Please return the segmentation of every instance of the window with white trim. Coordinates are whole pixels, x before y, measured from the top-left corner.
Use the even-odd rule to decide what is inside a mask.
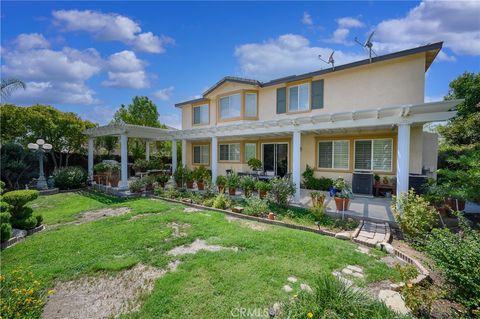
[[[240,145],[239,143],[236,143],[232,144],[220,144],[219,147],[220,152],[219,156],[219,160],[222,161],[240,161]]]
[[[355,170],[381,171],[392,172],[393,143],[393,139],[372,139],[368,140],[355,140]]]
[[[193,164],[209,165],[209,145],[196,145],[194,146],[193,147]]]
[[[194,106],[193,109],[193,123],[194,125],[207,124],[209,123],[209,108],[208,104],[204,104],[206,105]]]
[[[339,169],[349,169],[349,152],[350,144],[348,140],[336,140],[334,141],[322,141],[318,142],[318,168]]]
[[[257,93],[246,93],[245,96],[245,117],[256,117],[257,115]]]
[[[220,106],[220,119],[223,119],[236,118],[241,116],[241,94],[239,93],[228,96],[220,98],[220,102],[219,100]]]
[[[247,162],[252,158],[256,158],[256,154],[257,144],[255,143],[245,143],[245,151],[244,149],[245,155],[245,162]]]
[[[305,111],[309,109],[310,91],[310,84],[308,83],[298,85],[296,86],[292,86],[288,88],[288,112],[294,112]]]

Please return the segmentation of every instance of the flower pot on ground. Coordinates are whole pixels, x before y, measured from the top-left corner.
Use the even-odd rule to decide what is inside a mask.
[[[120,181],[120,177],[117,175],[111,175],[109,179],[110,185],[112,187],[118,187],[119,181]]]
[[[143,182],[145,186],[145,190],[148,191],[153,191],[154,188],[155,178],[154,176],[147,176],[143,178],[142,177],[142,182]]]
[[[120,178],[120,166],[118,165],[110,165],[110,172],[109,170],[110,175],[108,179],[111,187],[118,187],[118,185]]]
[[[132,181],[129,185],[129,188],[130,192],[135,193],[139,193],[143,191],[144,187],[145,186],[143,181],[141,180],[134,180],[136,181]]]
[[[179,188],[183,187],[185,176],[186,167],[179,166],[175,171],[173,174],[173,177],[176,184]]]
[[[271,186],[269,183],[262,181],[257,181],[255,184],[255,188],[258,192],[261,199],[263,199],[267,194],[267,192],[271,190]]]
[[[192,171],[185,169],[184,172],[184,178],[187,188],[192,189],[193,187],[194,180],[193,178]]]
[[[227,180],[225,176],[219,175],[216,179],[216,184],[220,193],[223,193],[224,191]]]
[[[271,220],[275,220],[275,214],[272,212],[271,211],[268,215],[268,219]]]
[[[96,174],[96,176],[94,178],[97,184],[105,184],[107,183],[106,178],[107,180],[107,175],[109,175],[111,168],[107,163],[102,162],[95,165],[94,166],[94,171]]]
[[[226,179],[226,185],[224,186],[228,187],[229,193],[229,195],[233,195],[232,196],[236,194],[236,190],[240,185],[240,179],[238,175],[234,172],[233,172],[229,174]]]
[[[324,205],[324,202],[326,197],[324,193],[320,192],[311,192],[310,194],[312,201],[313,208],[314,207],[320,207]]]
[[[241,186],[243,190],[246,197],[250,197],[252,192],[255,188],[255,185],[256,181],[254,177],[250,176],[244,176],[241,180]]]
[[[339,211],[343,211],[348,210],[350,202],[350,200],[353,196],[350,186],[347,181],[346,181],[342,178],[337,178],[334,183],[334,187],[336,191],[334,197],[335,195],[335,201],[337,210]]]
[[[160,186],[163,188],[165,187],[165,185],[168,181],[170,177],[166,174],[161,174],[156,176],[155,175],[155,180],[158,184]]]
[[[350,199],[348,198],[339,197],[335,197],[335,201],[336,207],[338,211],[344,211],[348,210],[350,202]]]
[[[208,170],[203,166],[198,166],[200,167],[195,168],[193,172],[192,173],[193,178],[196,182],[198,190],[204,190],[205,186],[204,182],[208,180],[210,180],[210,175]]]

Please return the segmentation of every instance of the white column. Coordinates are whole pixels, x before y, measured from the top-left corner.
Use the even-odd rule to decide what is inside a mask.
[[[292,154],[293,154],[292,161],[292,180],[295,185],[295,195],[294,197],[296,202],[300,202],[300,184],[301,180],[300,178],[301,174],[300,169],[301,171],[301,163],[300,165],[301,157],[301,131],[293,131]]]
[[[216,179],[218,174],[217,163],[218,165],[217,154],[217,147],[218,141],[216,136],[215,136],[211,138],[211,167],[212,183],[213,185],[216,181]]]
[[[146,160],[149,161],[150,159],[150,141],[148,140],[146,140]]]
[[[88,140],[88,176],[90,180],[93,180],[93,174],[94,156],[94,141],[93,137],[89,137]]]
[[[396,180],[397,178],[396,192],[397,198],[402,193],[408,192],[409,184],[409,171],[410,149],[410,124],[398,124],[397,161],[397,173]]]
[[[121,148],[120,152],[121,158],[121,179],[119,184],[119,188],[124,189],[128,188],[128,138],[126,134],[125,133],[120,135],[120,144]]]
[[[172,140],[172,174],[176,171],[177,167],[177,142],[176,140]]]
[[[182,141],[182,166],[184,166],[184,168],[187,164],[187,142],[184,138]]]

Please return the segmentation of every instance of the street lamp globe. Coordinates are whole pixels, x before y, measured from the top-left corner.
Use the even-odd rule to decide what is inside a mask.
[[[47,143],[46,142],[43,146],[43,149],[47,151],[51,150],[52,149],[52,145]]]
[[[39,149],[39,145],[35,143],[29,143],[28,146],[29,149],[32,150],[37,150]]]
[[[36,144],[40,145],[40,146],[46,143],[45,142],[43,139],[37,139]]]

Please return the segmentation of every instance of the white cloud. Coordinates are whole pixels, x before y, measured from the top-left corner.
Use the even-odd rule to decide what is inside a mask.
[[[45,38],[42,34],[36,33],[32,33],[28,34],[22,34],[18,35],[15,41],[16,46],[17,50],[23,51],[32,49],[37,48],[48,48],[50,44]]]
[[[181,123],[181,118],[179,114],[175,113],[170,113],[172,114],[160,114],[160,119],[159,119],[161,123],[178,129],[181,129],[182,124]]]
[[[313,20],[310,14],[306,11],[303,13],[302,22],[303,24],[308,26],[312,26],[313,24]]]
[[[438,41],[444,41],[444,45],[456,54],[461,55],[480,55],[480,2],[476,1],[424,1],[408,12],[406,16],[401,18],[385,20],[377,25],[374,40],[378,42],[373,44],[381,53],[404,49]],[[455,59],[445,54],[438,57],[445,60]]]
[[[349,29],[343,28],[339,28],[334,31],[334,32],[331,39],[330,39],[326,42],[329,42],[341,44],[346,44],[347,42],[347,36],[349,35],[350,31]]]
[[[144,62],[136,57],[135,53],[131,51],[126,50],[110,55],[107,62],[108,76],[108,80],[104,81],[102,84],[109,87],[131,88],[136,89],[149,87],[149,82],[146,74],[144,70]]]
[[[174,44],[174,40],[163,35],[159,36],[155,35],[151,32],[140,33],[142,30],[138,23],[127,17],[114,13],[104,13],[96,11],[88,10],[81,11],[77,10],[60,10],[51,12],[54,18],[54,24],[58,25],[65,31],[81,31],[90,33],[97,39],[103,41],[119,41],[132,46],[139,51],[154,53],[161,53],[165,52],[165,45]]]
[[[78,112],[81,117],[92,122],[97,123],[100,125],[107,125],[112,119],[116,111],[116,107],[112,108],[113,107],[103,106],[98,105],[92,107],[79,109]]]
[[[286,34],[274,39],[270,39],[262,43],[249,43],[238,46],[235,50],[235,55],[239,62],[242,75],[255,78],[261,80],[270,80],[277,77],[303,73],[321,69],[322,65],[318,58],[319,53],[323,56],[328,56],[332,53],[332,48],[310,46],[309,40],[300,35],[290,34]],[[335,53],[335,60],[337,65],[346,63],[360,59],[365,58],[365,54],[357,54],[345,53],[338,49]]]
[[[348,28],[355,28],[364,27],[364,23],[357,19],[352,17],[344,17],[336,20],[339,27]]]
[[[153,93],[153,96],[162,101],[168,101],[171,97],[174,91],[174,87],[172,86],[165,88],[157,91]]]

